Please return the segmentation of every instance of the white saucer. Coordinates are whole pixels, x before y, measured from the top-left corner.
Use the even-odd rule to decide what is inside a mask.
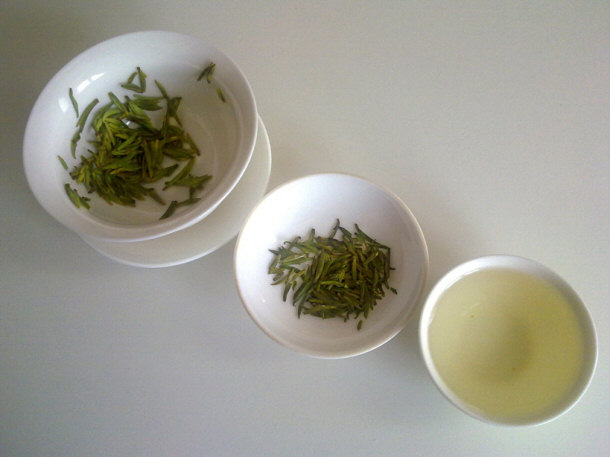
[[[214,211],[200,222],[183,230],[150,240],[131,242],[117,242],[88,237],[80,235],[83,240],[93,248],[105,256],[121,263],[133,266],[153,268],[173,266],[189,262],[204,256],[218,249],[231,240],[239,232],[249,213],[264,195],[269,180],[271,168],[271,152],[269,138],[262,120],[259,115],[259,125],[257,139],[251,160],[243,176],[234,189]]]

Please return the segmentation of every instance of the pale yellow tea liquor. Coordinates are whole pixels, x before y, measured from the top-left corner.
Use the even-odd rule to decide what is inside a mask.
[[[586,342],[580,319],[565,294],[551,282],[515,269],[498,267],[482,269],[468,273],[452,284],[440,296],[429,319],[428,338],[430,355],[440,378],[447,388],[473,411],[494,421],[519,423],[535,416],[542,416],[552,411],[577,388],[585,359]]]

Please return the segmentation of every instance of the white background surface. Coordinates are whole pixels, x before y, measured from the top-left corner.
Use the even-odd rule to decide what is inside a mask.
[[[0,456],[5,457],[68,456],[402,456],[406,455],[499,456],[609,456],[610,404],[609,218],[610,136],[610,7],[607,1],[553,2],[480,2],[346,1],[342,2],[58,1],[0,0]],[[232,275],[233,241],[213,254],[185,265],[164,269],[138,269],[107,260],[49,217],[37,204],[26,185],[21,163],[22,136],[30,109],[46,82],[70,59],[93,44],[121,33],[147,29],[177,30],[209,40],[232,56],[249,78],[270,137],[274,159],[270,187],[315,171],[343,171],[361,175],[392,188],[416,214],[429,243],[431,267],[428,289],[452,266],[479,255],[505,253],[527,256],[548,265],[566,279],[587,303],[599,330],[599,367],[587,394],[569,413],[549,424],[533,428],[502,428],[481,423],[459,412],[432,386],[417,347],[417,315],[395,339],[371,353],[345,360],[317,360],[288,351],[265,336],[248,317],[238,298]]]

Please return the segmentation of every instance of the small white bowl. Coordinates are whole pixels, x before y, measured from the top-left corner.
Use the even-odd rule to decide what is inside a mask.
[[[344,174],[328,173],[303,177],[279,186],[268,194],[250,214],[238,237],[233,260],[238,290],[246,310],[257,325],[271,338],[288,348],[301,353],[320,358],[341,358],[365,353],[385,343],[402,330],[418,304],[424,289],[428,268],[428,253],[423,234],[414,216],[399,198],[387,190],[367,180]],[[298,235],[305,238],[313,227],[318,235],[327,236],[338,218],[344,228],[353,232],[355,223],[368,235],[391,248],[391,263],[395,270],[391,272],[389,284],[397,290],[397,295],[388,291],[369,314],[361,329],[357,329],[357,320],[351,319],[345,322],[340,318],[323,319],[307,315],[299,317],[290,297],[284,302],[282,298],[283,285],[271,285],[273,277],[267,273],[274,254],[269,251]]]
[[[44,209],[62,224],[82,235],[116,241],[137,241],[155,238],[187,227],[201,220],[214,210],[235,186],[243,174],[251,158],[257,134],[257,110],[252,90],[240,69],[222,52],[197,38],[173,32],[147,31],[118,36],[96,45],[74,58],[51,79],[38,98],[29,117],[25,133],[23,151],[24,168],[29,186]],[[146,95],[161,95],[154,82],[158,80],[171,96],[182,96],[179,111],[184,127],[198,145],[201,152],[192,174],[210,174],[214,177],[205,186],[199,202],[191,206],[181,208],[170,218],[159,220],[166,208],[151,200],[137,202],[136,208],[108,204],[94,194],[86,195],[91,198],[91,210],[76,209],[67,196],[64,187],[65,182],[77,187],[58,160],[58,155],[65,159],[70,169],[79,161],[70,154],[70,141],[75,131],[76,116],[68,93],[73,90],[81,112],[95,98],[99,99],[98,109],[109,101],[108,92],[112,91],[120,98],[130,92],[119,87],[138,66],[148,75]],[[198,75],[210,61],[216,64],[212,83],[197,80]],[[171,188],[162,194],[166,202],[185,199],[184,190]],[[84,131],[76,155],[86,155],[87,141],[92,135]],[[226,100],[223,104],[215,90],[221,88]]]
[[[593,322],[584,304],[570,286],[554,272],[537,262],[520,257],[503,255],[478,258],[458,266],[446,274],[433,288],[425,301],[420,320],[420,343],[424,361],[433,380],[442,393],[458,408],[477,419],[496,424],[517,426],[543,424],[559,416],[571,408],[583,395],[594,373],[597,357],[596,335]]]

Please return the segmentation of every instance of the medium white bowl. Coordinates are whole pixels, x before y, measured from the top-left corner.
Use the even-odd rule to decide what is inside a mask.
[[[341,358],[365,353],[385,343],[402,330],[419,302],[424,289],[428,268],[428,251],[423,234],[414,216],[403,202],[388,190],[362,178],[344,174],[328,173],[303,177],[279,186],[268,194],[250,214],[238,237],[235,250],[234,265],[237,287],[245,308],[253,320],[268,336],[288,348],[307,355],[324,358]],[[268,268],[274,257],[270,250],[299,235],[305,238],[314,227],[317,235],[326,236],[338,218],[344,228],[353,232],[355,223],[368,235],[391,248],[391,263],[395,270],[391,272],[389,284],[397,290],[396,295],[388,291],[370,313],[361,329],[357,329],[357,320],[351,319],[345,322],[340,318],[323,319],[307,315],[298,316],[290,298],[283,302],[282,296],[283,286],[272,284],[272,276],[268,274]]]
[[[558,275],[540,263],[520,257],[503,255],[478,258],[462,264],[450,271],[433,287],[424,304],[420,322],[420,345],[425,363],[433,380],[441,392],[458,408],[477,419],[496,424],[518,426],[539,424],[550,421],[569,410],[583,395],[594,373],[597,357],[596,335],[593,322],[584,304],[571,287]]]
[[[118,36],[96,45],[74,58],[51,79],[38,98],[29,117],[25,133],[23,151],[24,168],[29,186],[44,209],[62,224],[82,235],[117,241],[135,241],[155,238],[187,227],[201,220],[214,210],[235,186],[243,174],[251,158],[257,134],[257,110],[252,90],[240,69],[222,52],[197,38],[173,32],[147,31]],[[130,93],[119,86],[139,66],[148,75],[146,95],[161,95],[153,81],[158,80],[171,96],[182,96],[179,111],[184,127],[198,145],[201,152],[192,174],[210,174],[214,177],[206,185],[198,203],[179,209],[170,219],[158,220],[166,208],[151,200],[137,202],[136,208],[108,204],[94,194],[90,195],[91,210],[76,209],[67,196],[63,185],[67,182],[76,187],[56,156],[64,157],[71,170],[77,162],[70,154],[70,141],[75,131],[76,116],[69,96],[69,88],[73,90],[81,112],[96,96],[100,101],[99,108],[108,102],[108,92],[113,91],[119,98]],[[198,75],[210,61],[216,64],[212,83],[197,80]],[[162,195],[167,202],[184,199],[184,189],[169,189]],[[92,134],[84,131],[76,155],[86,155],[86,141]],[[219,86],[224,94],[227,103],[222,103],[216,91]]]

